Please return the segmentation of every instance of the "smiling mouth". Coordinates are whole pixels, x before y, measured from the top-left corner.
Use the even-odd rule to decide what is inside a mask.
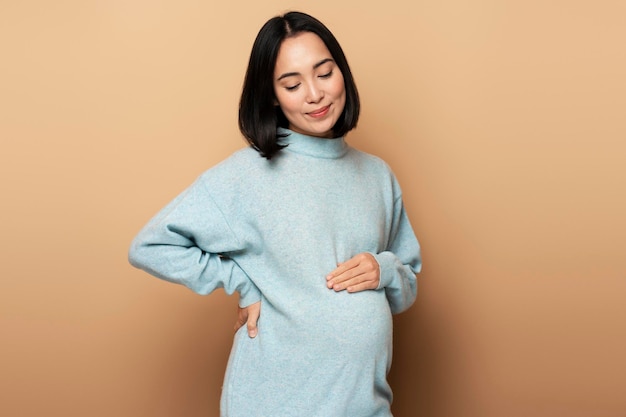
[[[308,113],[306,114],[308,115],[315,118],[319,118],[324,116],[328,113],[330,106],[329,104],[328,106],[326,106]]]

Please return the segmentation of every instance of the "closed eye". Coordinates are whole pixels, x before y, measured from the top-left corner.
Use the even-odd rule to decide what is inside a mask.
[[[319,78],[324,79],[326,79],[331,77],[333,73],[332,69],[331,71],[325,74],[319,75]]]
[[[293,86],[286,86],[285,89],[289,91],[295,91],[300,85],[300,83],[297,84]]]

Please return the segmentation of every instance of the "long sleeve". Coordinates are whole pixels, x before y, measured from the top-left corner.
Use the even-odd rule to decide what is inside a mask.
[[[218,288],[223,288],[228,295],[238,291],[240,295],[240,305],[244,307],[260,300],[260,292],[243,270],[229,257],[229,253],[244,251],[244,245],[236,238],[227,221],[200,178],[150,220],[134,239],[129,250],[129,260],[132,265],[162,279],[184,285],[199,294],[208,294]]]
[[[374,255],[379,264],[380,270],[380,278],[379,289],[384,288],[392,313],[399,313],[409,308],[415,300],[417,295],[417,282],[416,275],[421,269],[421,259],[420,246],[415,236],[404,208],[401,196],[397,196],[394,202],[393,215],[389,244],[386,251]]]
[[[379,158],[349,147],[343,139],[321,139],[292,132],[281,142],[288,146],[269,162],[250,147],[243,148],[208,170],[188,189],[153,218],[138,235],[130,249],[130,259],[133,264],[167,280],[182,284],[203,295],[223,286],[227,292],[240,292],[242,308],[256,301],[262,302],[258,337],[249,339],[244,325],[235,336],[222,390],[222,411],[230,416],[329,416],[333,415],[390,417],[391,390],[386,378],[391,362],[393,327],[392,315],[408,308],[415,301],[417,289],[416,273],[421,266],[419,247],[403,208],[400,188],[390,168]],[[324,278],[336,265],[363,252],[375,254],[381,273],[379,290],[351,294],[346,291],[337,292],[326,288]]]

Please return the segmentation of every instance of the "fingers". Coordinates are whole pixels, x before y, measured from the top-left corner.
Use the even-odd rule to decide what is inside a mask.
[[[341,264],[326,277],[328,288],[337,291],[347,290],[349,292],[356,292],[366,290],[376,289],[379,285],[380,275],[379,266],[374,256],[368,253],[361,253]]]
[[[361,262],[357,257],[354,257],[343,263],[338,264],[337,268],[330,273],[327,278],[335,278],[347,273],[354,268],[359,266]]]
[[[364,274],[353,277],[354,278],[337,283],[333,283],[328,286],[335,291],[341,291],[346,290],[349,292],[356,292],[366,290],[375,290],[378,286],[378,281],[374,275],[370,274]]]
[[[238,307],[238,318],[236,322],[234,327],[235,331],[237,330],[245,324],[246,325],[248,334],[250,338],[256,337],[258,333],[258,322],[260,315],[261,302],[257,302],[247,307]]]
[[[260,302],[257,302],[248,307],[247,329],[249,337],[252,338],[256,337],[258,331],[257,326],[260,315]]]
[[[236,322],[234,326],[234,330],[236,331],[247,322],[248,314],[248,310],[249,309],[245,308],[238,307],[238,316]]]
[[[361,283],[355,284],[350,284],[352,285],[346,287],[346,291],[350,293],[354,293],[362,291],[370,290],[374,290],[377,289],[378,285],[373,281],[366,281]]]

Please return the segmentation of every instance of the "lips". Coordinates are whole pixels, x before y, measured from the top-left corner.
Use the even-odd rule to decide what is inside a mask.
[[[306,114],[314,118],[319,118],[325,116],[328,112],[330,108],[330,105],[322,107]]]

